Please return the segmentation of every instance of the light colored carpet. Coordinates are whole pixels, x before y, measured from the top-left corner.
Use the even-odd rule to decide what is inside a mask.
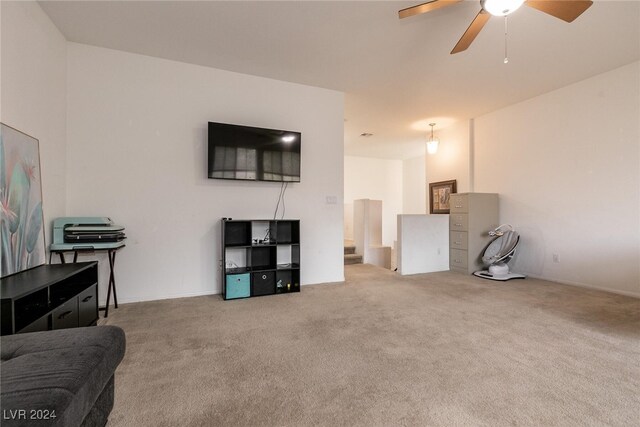
[[[301,293],[225,302],[214,296],[129,304],[112,311],[106,323],[122,326],[127,334],[127,353],[116,374],[115,406],[107,426],[294,426],[487,425],[576,425],[636,425],[640,416],[640,300],[532,279],[500,283],[448,272],[404,277],[370,265],[346,266],[347,281],[343,284],[304,286]]]

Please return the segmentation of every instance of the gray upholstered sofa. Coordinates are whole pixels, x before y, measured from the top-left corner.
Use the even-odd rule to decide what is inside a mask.
[[[4,336],[1,339],[1,388],[2,426],[104,426],[113,407],[114,395],[114,372],[125,354],[125,336],[122,329],[112,326],[95,326],[97,327],[78,328]]]

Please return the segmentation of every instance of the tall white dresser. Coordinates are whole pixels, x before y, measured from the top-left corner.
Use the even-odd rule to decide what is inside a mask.
[[[491,240],[488,232],[496,228],[499,224],[499,209],[498,194],[492,193],[458,193],[450,195],[450,218],[449,227],[450,270],[462,273],[470,274],[475,271],[482,269],[483,265],[481,261],[482,252]]]

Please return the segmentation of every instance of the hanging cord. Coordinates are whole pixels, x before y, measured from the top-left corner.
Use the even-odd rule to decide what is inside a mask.
[[[282,182],[279,196],[273,218],[275,220],[277,216],[277,214],[281,200],[283,196],[283,192],[285,188],[285,182]]]
[[[285,215],[286,210],[285,199],[285,194],[288,187],[288,182],[286,182],[284,186],[284,190],[282,194],[282,201],[283,209],[281,219],[283,219]]]
[[[507,21],[507,15],[505,15],[505,21],[504,19],[505,25],[505,42],[504,47],[505,45],[504,56],[504,63],[506,64],[508,63],[507,46],[507,34],[508,30]]]

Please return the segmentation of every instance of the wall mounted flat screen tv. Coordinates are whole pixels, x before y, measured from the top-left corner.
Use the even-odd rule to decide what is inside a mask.
[[[297,132],[253,127],[213,122],[208,122],[208,178],[215,179],[223,179],[257,181],[290,182],[300,182],[301,133]]]

